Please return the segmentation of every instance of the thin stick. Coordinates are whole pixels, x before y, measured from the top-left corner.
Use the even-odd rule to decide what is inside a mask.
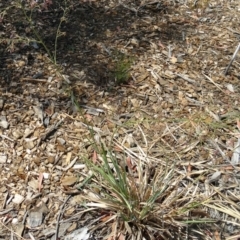
[[[146,149],[147,147],[148,149],[148,142],[146,137],[141,127],[138,125],[139,130],[140,128],[140,132],[141,132],[144,139]]]
[[[0,211],[0,216],[3,215],[4,215],[13,210],[15,209],[13,208],[9,208],[11,209],[8,209]]]
[[[9,195],[8,191],[5,197],[4,196],[4,200],[3,204],[2,209],[5,209],[7,200]]]
[[[5,135],[1,134],[0,133],[0,137],[2,137],[4,139],[8,139],[8,140],[13,142],[14,140]]]
[[[27,81],[38,82],[42,82],[46,83],[48,81],[45,79],[41,79],[27,78],[21,78],[21,81]]]
[[[56,166],[57,169],[64,171],[66,171],[73,167],[73,166],[76,162],[78,160],[78,156],[76,156],[70,163],[67,167],[64,168],[60,166]]]
[[[188,78],[188,77],[181,74],[174,74],[181,78],[185,80],[190,83],[196,83],[196,81],[192,79]]]
[[[225,77],[226,76],[229,70],[229,69],[231,66],[240,48],[240,42],[234,53],[229,64],[226,69],[224,73]]]
[[[2,222],[0,220],[0,224],[13,234],[19,238],[19,239],[26,240],[26,239],[21,236],[8,227]]]
[[[202,73],[207,79],[217,87],[220,91],[224,92],[220,86],[222,85],[216,83],[209,77],[203,73]]]
[[[64,211],[64,208],[68,200],[69,200],[71,196],[72,195],[68,196],[62,205],[57,219],[56,227],[56,231],[55,235],[54,240],[58,240],[59,225],[59,222],[62,215]]]

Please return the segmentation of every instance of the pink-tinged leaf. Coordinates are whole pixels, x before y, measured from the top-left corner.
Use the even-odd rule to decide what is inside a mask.
[[[92,121],[93,117],[89,114],[85,114],[85,117],[88,122]]]
[[[131,159],[132,158],[128,157],[127,156],[126,163],[129,169],[130,170],[134,172],[136,171],[136,165],[133,164]]]
[[[131,159],[132,158],[128,157],[127,156],[126,163],[129,169],[132,169],[133,167],[131,160]]]
[[[118,238],[120,240],[125,240],[125,234],[124,236],[121,232]]]
[[[238,118],[237,120],[237,127],[240,132],[240,122]]]
[[[41,173],[39,174],[38,183],[38,189],[40,193],[41,191],[41,190],[43,187],[42,183],[43,181],[43,173]]]
[[[118,152],[122,152],[122,149],[117,145],[114,146],[114,151]]]
[[[101,218],[101,222],[106,222],[113,216],[109,215],[105,215]]]
[[[96,151],[94,151],[92,157],[92,161],[95,165],[97,162],[98,157]]]
[[[192,165],[190,163],[187,168],[187,172],[190,173],[192,172]]]
[[[218,231],[215,231],[214,234],[214,239],[217,240],[221,240],[221,239],[220,235]],[[236,240],[237,240],[237,239],[236,238]]]
[[[159,40],[158,44],[162,49],[166,49],[165,48],[164,44],[160,41]]]

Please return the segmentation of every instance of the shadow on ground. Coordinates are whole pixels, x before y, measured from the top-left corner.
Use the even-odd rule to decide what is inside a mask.
[[[57,52],[57,62],[62,68],[64,73],[70,76],[71,80],[76,81],[81,80],[88,81],[100,87],[106,87],[121,83],[116,80],[118,73],[116,69],[121,62],[131,58],[131,64],[147,51],[150,49],[152,44],[166,44],[176,41],[183,42],[185,33],[193,26],[185,22],[168,20],[170,15],[177,12],[178,6],[172,6],[158,2],[144,5],[140,8],[140,1],[130,4],[116,4],[113,6],[109,1],[104,1],[99,3],[81,2],[72,0],[69,9],[66,21],[62,23],[61,34],[58,39]],[[21,93],[22,89],[18,83],[20,78],[46,78],[50,75],[47,63],[42,61],[38,55],[46,53],[42,46],[33,42],[17,42],[14,44],[10,41],[6,42],[2,41],[0,62],[1,74],[1,86],[6,91],[13,91]],[[50,6],[47,11],[37,12],[33,13],[33,19],[36,20],[36,26],[45,43],[52,53],[55,47],[55,36],[58,25],[63,12],[58,4]],[[18,11],[13,11],[4,18],[5,27],[0,28],[5,38],[18,38],[33,39],[34,37],[28,23],[24,20],[24,16]],[[126,75],[124,81],[128,81],[129,75]],[[75,73],[83,73],[84,78]],[[12,45],[10,49],[13,53],[9,53],[9,44]],[[127,71],[126,67],[118,71]],[[38,61],[39,67],[33,64]],[[16,61],[20,63],[16,67]]]

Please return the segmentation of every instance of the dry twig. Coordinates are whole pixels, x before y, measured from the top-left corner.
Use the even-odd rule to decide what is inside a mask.
[[[238,52],[240,48],[240,43],[239,43],[230,61],[230,62],[225,71],[224,74],[226,76],[229,70],[229,69],[231,66],[234,60],[235,59]]]
[[[0,224],[9,231],[20,239],[23,240],[27,240],[21,236],[8,227],[3,223],[0,221]]]
[[[66,204],[71,197],[71,195],[69,195],[65,200],[61,207],[60,211],[59,212],[58,219],[57,217],[56,229],[55,238],[53,239],[58,240],[59,225],[59,222],[62,215],[64,211],[64,208]]]

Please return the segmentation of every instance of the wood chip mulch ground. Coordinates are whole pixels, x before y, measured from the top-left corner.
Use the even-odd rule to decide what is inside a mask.
[[[59,38],[57,55],[59,69],[52,64],[44,50],[39,46],[17,44],[10,54],[4,42],[0,46],[0,111],[0,195],[0,239],[45,239],[68,239],[65,236],[84,226],[90,226],[99,217],[85,212],[81,197],[87,173],[85,158],[92,158],[94,150],[89,140],[93,134],[95,141],[102,142],[108,146],[113,140],[115,149],[124,157],[123,151],[133,158],[140,155],[155,165],[164,160],[175,161],[179,174],[184,174],[195,181],[200,175],[197,192],[221,202],[212,209],[205,206],[209,216],[220,221],[216,224],[213,232],[207,231],[204,239],[239,239],[233,236],[239,235],[240,171],[239,163],[240,109],[240,89],[239,52],[225,77],[224,73],[239,42],[240,32],[240,6],[238,0],[226,1],[177,1],[114,2],[101,0],[97,2],[78,2],[70,10],[68,21],[63,24],[62,30],[66,34]],[[39,20],[44,24],[50,23],[42,29],[47,42],[51,45],[54,39],[50,28],[56,26],[49,12],[43,12]],[[1,36],[8,36],[11,27],[7,16],[4,28],[0,27]],[[236,215],[226,213],[216,208],[221,205],[230,208]],[[96,239],[104,239],[104,231],[98,230],[95,234]],[[139,152],[139,145],[146,155]],[[17,17],[15,12],[11,18]]]

